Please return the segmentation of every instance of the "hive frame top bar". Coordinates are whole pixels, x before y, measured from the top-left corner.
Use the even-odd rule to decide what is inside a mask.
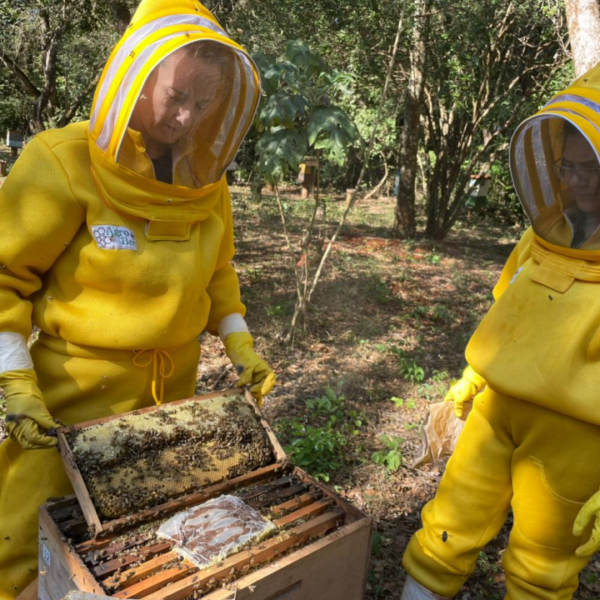
[[[114,531],[151,518],[158,513],[169,514],[236,488],[240,484],[267,470],[278,470],[286,460],[286,455],[273,432],[261,413],[249,392],[238,388],[226,390],[184,399],[159,406],[154,406],[81,423],[58,429],[59,450],[65,470],[70,480],[90,531],[97,535],[110,531]],[[127,415],[140,415],[194,401],[200,402],[220,397],[237,395],[243,397],[253,410],[265,431],[270,443],[275,459],[273,464],[229,480],[207,487],[201,491],[192,493],[121,518],[102,522],[93,503],[66,435],[74,430],[83,429],[122,418]]]

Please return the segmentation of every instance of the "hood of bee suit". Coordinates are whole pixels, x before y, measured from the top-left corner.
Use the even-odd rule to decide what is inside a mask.
[[[554,97],[537,113],[520,124],[512,138],[510,148],[510,166],[514,187],[533,228],[536,240],[551,251],[587,261],[600,261],[600,64],[577,80],[568,88]]]
[[[104,201],[117,212],[152,222],[182,224],[204,220],[220,198],[225,184],[224,171],[235,156],[253,120],[260,94],[260,82],[257,68],[245,50],[230,39],[213,15],[196,0],[142,0],[126,32],[112,52],[97,87],[90,116],[89,139],[93,179]]]

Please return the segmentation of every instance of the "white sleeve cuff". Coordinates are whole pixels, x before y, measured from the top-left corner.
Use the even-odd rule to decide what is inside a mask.
[[[218,329],[219,337],[223,342],[230,333],[239,332],[250,332],[245,321],[241,314],[237,313],[233,313],[223,318],[219,324]]]
[[[33,362],[30,355],[25,338],[20,334],[12,332],[2,332],[0,335],[0,374],[15,370],[30,369],[34,368]]]
[[[429,590],[417,582],[409,575],[407,577],[405,585],[401,596],[401,600],[451,600],[450,598],[441,596]]]

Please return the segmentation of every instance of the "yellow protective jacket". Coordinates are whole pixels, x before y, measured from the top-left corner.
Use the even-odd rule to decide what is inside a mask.
[[[223,175],[251,124],[260,93],[257,70],[244,49],[229,39],[210,12],[194,0],[143,0],[123,38],[114,49],[98,85],[90,120],[39,134],[28,144],[0,191],[0,332],[16,332],[28,338],[33,321],[46,334],[77,344],[116,350],[162,349],[183,346],[206,329],[215,334],[222,318],[233,313],[246,313],[240,298],[238,279],[231,263],[234,253],[230,195]],[[175,150],[182,158],[174,164],[173,185],[157,181],[141,135],[128,128],[128,119],[149,73],[174,52],[188,44],[204,41],[216,42],[228,48],[236,60],[235,86],[222,95],[216,109],[206,115],[194,138]]]
[[[148,221],[118,213],[104,201],[91,174],[86,121],[40,134],[27,146],[0,190],[0,213],[2,217],[2,235],[0,239],[0,331],[14,331],[28,338],[32,320],[43,332],[76,344],[119,350],[169,348],[184,345],[206,329],[216,334],[220,319],[229,314],[246,312],[240,300],[238,279],[231,262],[234,252],[230,198],[224,179],[205,191],[210,207],[204,219],[191,223],[186,240],[149,240],[146,234]]]
[[[594,425],[600,425],[600,227],[575,249],[571,247],[574,232],[571,215],[576,211],[571,197],[557,176],[552,163],[559,160],[566,134],[562,133],[565,122],[590,145],[598,162],[600,151],[600,65],[579,79],[569,88],[555,97],[538,113],[520,125],[511,142],[511,170],[516,191],[532,224],[512,253],[493,292],[496,302],[482,321],[469,342],[466,352],[468,362],[497,392],[528,401]],[[595,181],[600,180],[600,175],[594,173]]]
[[[600,379],[600,262],[578,258],[560,253],[535,235],[530,228],[513,251],[494,290],[495,303],[480,324],[469,342],[466,352],[467,361],[488,383],[492,389],[510,396],[523,399],[595,425],[600,425],[599,397]]]

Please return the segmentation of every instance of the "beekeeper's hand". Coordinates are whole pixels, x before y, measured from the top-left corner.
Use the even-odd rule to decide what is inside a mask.
[[[56,446],[58,442],[56,438],[45,435],[46,431],[57,426],[57,422],[53,419],[46,407],[41,393],[37,385],[37,379],[35,373],[32,369],[21,369],[7,372],[0,374],[0,385],[3,389],[6,399],[6,428],[10,438],[21,445],[25,449],[41,449]]]
[[[581,557],[590,556],[600,550],[600,491],[592,496],[582,507],[575,520],[572,533],[576,536],[581,536],[593,518],[595,520],[591,536],[587,542],[576,549],[576,556]]]
[[[461,419],[465,419],[470,411],[470,407],[465,407],[465,404],[471,402],[476,395],[485,387],[486,383],[484,379],[480,376],[468,365],[462,375],[461,379],[454,382],[444,399],[446,402],[454,402],[454,411],[456,416]]]
[[[253,351],[253,337],[248,332],[234,332],[227,335],[224,341],[225,350],[228,357],[236,369],[240,377],[237,383],[238,388],[250,384],[250,391],[260,408],[263,402],[263,397],[271,392],[275,384],[276,377],[270,366]]]

